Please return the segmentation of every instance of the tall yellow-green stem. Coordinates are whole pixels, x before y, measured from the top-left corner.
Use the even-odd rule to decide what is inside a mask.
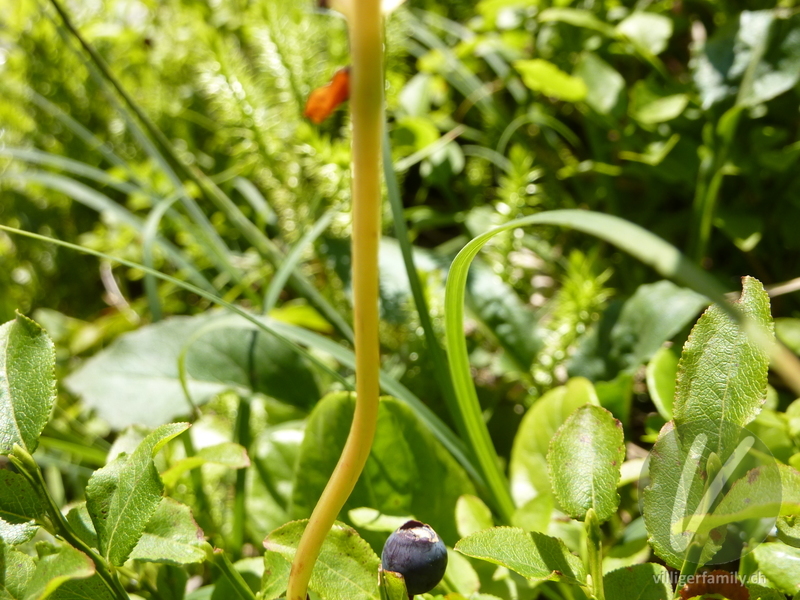
[[[356,405],[353,423],[341,457],[311,517],[299,544],[291,570],[286,600],[305,600],[311,574],[325,537],[354,487],[368,457],[374,436],[378,411],[379,384],[378,297],[378,246],[380,235],[381,202],[380,173],[381,136],[383,124],[383,51],[381,5],[380,0],[358,0],[349,7],[348,16],[351,50],[350,103],[352,119],[352,266],[356,367]]]

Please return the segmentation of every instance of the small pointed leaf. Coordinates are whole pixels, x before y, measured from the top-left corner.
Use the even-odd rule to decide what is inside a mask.
[[[619,502],[619,495],[615,492],[620,478],[620,468],[625,457],[624,438],[621,424],[604,408],[588,404],[576,411],[558,431],[551,442],[548,461],[554,495],[564,511],[574,518],[583,519],[590,508],[594,509],[600,522],[607,520],[616,512]]]
[[[177,423],[160,426],[146,437],[131,455],[121,455],[108,465],[93,474],[86,489],[87,507],[98,535],[101,555],[114,565],[122,565],[136,545],[161,501],[163,486],[153,460],[156,453],[171,439],[188,429],[188,423]]]
[[[561,540],[536,532],[526,532],[522,529],[510,527],[497,527],[475,533],[457,542],[455,549],[468,556],[504,566],[534,582],[543,581],[560,581],[582,585],[587,577],[582,561],[571,553]]]
[[[136,546],[131,553],[130,558],[144,561],[180,565],[204,562],[206,556],[204,534],[196,523],[189,507],[168,498],[162,498],[160,503]]]
[[[49,418],[56,394],[54,373],[55,357],[54,345],[43,329],[35,322],[19,314],[15,319],[0,326],[0,454],[7,455],[12,451],[14,444],[18,444],[30,452],[36,449],[39,436]]]

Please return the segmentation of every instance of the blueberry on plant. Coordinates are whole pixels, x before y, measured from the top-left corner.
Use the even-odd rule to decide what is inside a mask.
[[[427,592],[434,588],[443,578],[448,560],[446,547],[435,531],[428,525],[415,520],[409,520],[390,535],[384,546],[381,558],[383,570],[396,572],[403,575],[409,597]]]

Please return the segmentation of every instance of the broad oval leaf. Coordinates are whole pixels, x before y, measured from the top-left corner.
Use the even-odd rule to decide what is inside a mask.
[[[560,581],[576,584],[585,584],[586,574],[582,561],[570,552],[561,540],[538,532],[529,532],[513,527],[497,527],[477,532],[463,539],[456,544],[455,549],[465,555],[504,566],[533,582],[548,581]]]
[[[96,471],[90,479],[86,489],[87,507],[98,535],[99,549],[103,557],[113,565],[120,566],[127,560],[161,501],[163,486],[152,457],[170,440],[189,428],[189,423],[174,423],[160,426],[148,435],[130,455],[121,455],[108,465]]]
[[[31,453],[36,449],[38,438],[47,422],[56,397],[54,368],[55,364],[55,352],[53,343],[39,324],[17,313],[16,319],[0,326],[0,454],[9,454],[17,443]]]
[[[583,519],[590,508],[594,509],[600,522],[607,520],[616,512],[619,502],[619,495],[615,492],[620,478],[620,469],[625,457],[624,437],[621,423],[602,407],[588,404],[579,408],[558,431],[551,442],[548,457],[548,462],[554,495],[564,511],[574,518]]]
[[[476,496],[467,494],[459,497],[456,506],[456,520],[458,533],[462,538],[481,530],[490,528],[494,525],[491,511],[481,499]]]
[[[359,537],[355,530],[337,521],[329,532],[323,544],[309,583],[309,588],[325,600],[381,600],[377,576],[380,560],[366,541]],[[268,554],[276,553],[286,562],[292,562],[296,553],[296,548],[308,522],[304,520],[291,522],[270,533],[263,542]],[[271,590],[285,589],[288,582],[288,569],[269,569],[275,565],[268,564],[267,569],[272,577],[265,576],[264,588]],[[282,578],[279,582],[274,581],[275,576]]]
[[[247,327],[243,319],[232,319],[225,314],[170,318],[119,337],[109,347],[88,360],[64,381],[67,388],[82,399],[113,427],[120,429],[132,424],[156,426],[191,411],[180,382],[179,361],[184,350],[188,391],[195,403],[202,403],[226,389],[249,390],[251,385],[249,355],[253,332],[244,333],[242,329]],[[256,367],[254,390],[288,403],[309,406],[320,397],[313,373],[304,360],[270,335],[258,332],[253,363]]]
[[[527,60],[518,60],[513,63],[516,70],[521,74],[523,81],[527,87],[534,91],[538,91],[547,96],[571,102],[583,100],[587,94],[587,86],[581,78],[572,76],[560,70],[557,66],[550,62],[542,59],[531,59]]]
[[[555,388],[549,391],[540,398],[528,409],[519,426],[512,449],[510,465],[511,493],[517,506],[522,506],[534,498],[541,495],[551,496],[546,456],[552,439],[558,429],[576,409],[587,403],[599,404],[592,382],[584,378],[578,377],[569,380],[566,385]]]
[[[606,597],[617,599],[634,598],[638,600],[672,600],[673,596],[671,581],[669,572],[664,566],[650,563],[645,563],[622,568],[605,574],[603,580]]]

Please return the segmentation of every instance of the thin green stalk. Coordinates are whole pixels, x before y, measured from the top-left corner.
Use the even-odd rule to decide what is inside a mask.
[[[396,237],[399,243],[412,294],[433,366],[435,377],[450,412],[458,426],[459,431],[463,431],[463,425],[457,401],[448,370],[446,356],[436,336],[422,285],[414,262],[413,251],[409,238],[399,187],[392,160],[388,131],[383,132],[383,167],[388,197],[392,212]]]
[[[211,508],[211,504],[205,492],[201,467],[190,470],[190,477],[192,484],[192,488],[195,498],[196,510],[193,515],[206,535],[212,540],[216,538],[219,530],[215,524]],[[190,434],[179,436],[183,444],[187,457],[191,457],[196,455],[196,451]]]
[[[353,177],[352,182],[353,229],[352,238],[352,271],[355,330],[356,376],[356,406],[352,426],[341,457],[305,529],[292,565],[286,600],[305,600],[311,573],[326,536],[356,483],[369,455],[377,423],[379,392],[380,351],[378,333],[379,320],[378,303],[378,248],[380,236],[381,201],[380,174],[381,133],[383,126],[383,48],[380,0],[362,0],[353,4],[349,21],[352,62],[350,100],[353,133],[352,142]]]
[[[585,528],[587,536],[587,569],[591,577],[591,585],[592,597],[597,600],[605,600],[603,579],[602,556],[602,536],[600,528],[600,524],[594,509],[590,508],[587,512],[585,519]]]
[[[234,589],[234,590],[241,600],[256,600],[256,597],[240,573],[235,568],[225,553],[220,549],[214,549],[213,553],[214,563],[219,569]]]
[[[114,597],[118,600],[131,600],[116,574],[109,566],[104,559],[75,534],[61,512],[60,508],[50,494],[39,466],[30,454],[24,448],[15,444],[13,453],[9,455],[9,459],[32,484],[46,504],[49,518],[52,525],[51,534],[59,536],[72,546],[87,555],[94,563],[96,572]]]
[[[235,492],[234,500],[231,545],[234,556],[240,556],[242,548],[246,539],[246,504],[245,506],[247,468],[243,468],[236,471]],[[249,454],[251,441],[250,430],[250,420],[251,410],[249,398],[240,397],[237,408],[237,412],[234,441],[245,448]],[[253,331],[254,340],[258,333]]]

